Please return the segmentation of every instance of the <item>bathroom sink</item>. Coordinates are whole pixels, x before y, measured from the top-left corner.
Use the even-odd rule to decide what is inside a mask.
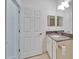
[[[62,37],[59,35],[53,35],[50,37]]]
[[[70,39],[71,38],[66,36],[60,35],[51,35],[50,37],[55,40],[57,41],[61,41]]]

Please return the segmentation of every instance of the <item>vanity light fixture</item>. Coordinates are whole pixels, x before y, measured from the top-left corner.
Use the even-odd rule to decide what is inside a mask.
[[[59,5],[58,8],[60,10],[64,10],[65,9],[63,5]]]
[[[69,2],[72,0],[66,0],[60,3],[62,4],[58,6],[57,9],[62,10],[66,10],[64,9],[69,7]]]
[[[68,1],[64,1],[66,2],[62,2],[62,6],[63,4],[66,9],[67,7],[68,9],[69,5]]]

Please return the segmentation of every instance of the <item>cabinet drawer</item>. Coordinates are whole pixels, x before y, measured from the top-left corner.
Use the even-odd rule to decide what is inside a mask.
[[[67,40],[65,41],[57,42],[57,46],[62,47],[60,46],[64,46],[63,45],[67,47],[71,46],[72,48],[73,44],[73,40]]]

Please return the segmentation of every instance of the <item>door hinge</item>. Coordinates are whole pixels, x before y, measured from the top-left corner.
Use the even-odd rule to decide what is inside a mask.
[[[19,31],[20,33],[20,28]]]
[[[20,52],[20,48],[18,51]]]
[[[20,10],[17,12],[20,13]]]

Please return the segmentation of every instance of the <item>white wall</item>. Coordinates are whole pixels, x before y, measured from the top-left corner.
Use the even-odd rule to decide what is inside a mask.
[[[20,2],[23,2],[23,7],[37,8],[42,10],[42,15],[43,13],[42,17],[43,15],[43,20],[44,24],[43,22],[44,29],[47,29],[44,31],[48,31],[59,30],[65,30],[65,32],[72,33],[72,6],[71,8],[72,4],[70,7],[70,8],[64,10],[66,11],[62,11],[56,10],[56,5],[57,5],[56,1],[58,0],[23,0]],[[63,26],[61,27],[51,27],[47,26],[47,16],[50,15],[59,15],[64,17],[63,24]],[[60,0],[57,1],[60,2]]]
[[[69,33],[73,33],[73,29],[72,31],[73,27],[73,18],[72,14],[73,16],[72,7],[72,3],[70,3],[70,7],[64,11],[65,14],[64,19],[64,28],[65,32]]]
[[[18,54],[17,56],[18,52],[18,9],[11,0],[7,0],[6,3],[6,59],[18,59]]]

